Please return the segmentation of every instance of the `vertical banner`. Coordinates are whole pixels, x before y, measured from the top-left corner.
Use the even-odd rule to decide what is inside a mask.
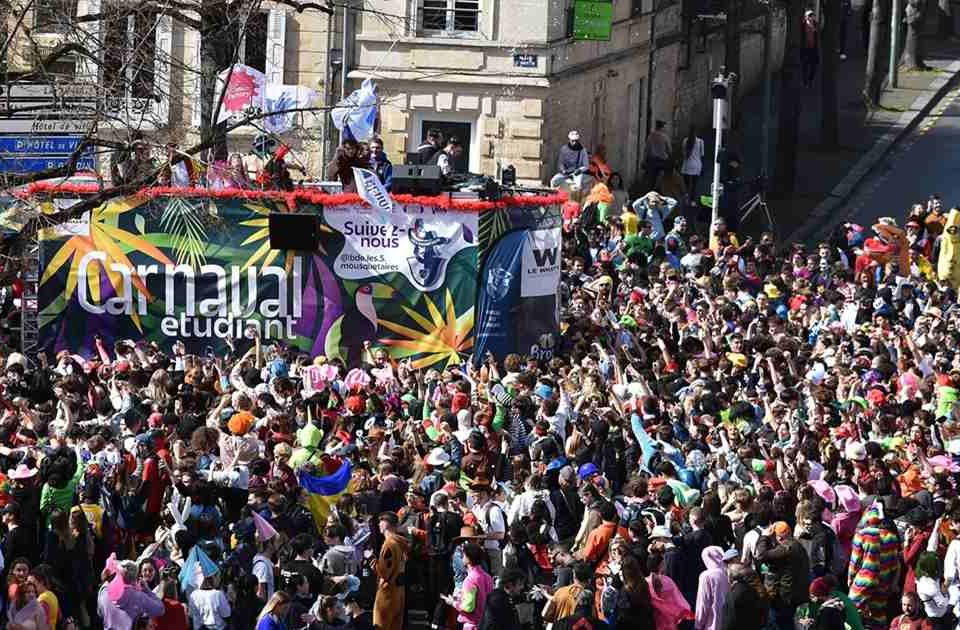
[[[527,231],[508,232],[487,254],[484,267],[481,271],[478,304],[478,325],[476,350],[474,360],[479,363],[484,360],[489,351],[498,359],[515,350],[515,320],[518,315],[517,310],[519,303],[524,245],[527,238]]]

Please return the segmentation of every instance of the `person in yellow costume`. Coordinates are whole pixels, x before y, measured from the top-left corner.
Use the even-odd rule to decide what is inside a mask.
[[[948,213],[943,236],[941,240],[939,255],[937,263],[937,277],[939,281],[947,284],[955,289],[960,288],[960,210],[953,208]]]

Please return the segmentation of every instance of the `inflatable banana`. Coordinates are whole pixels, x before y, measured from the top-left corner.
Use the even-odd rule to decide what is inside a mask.
[[[955,289],[960,288],[960,210],[955,208],[950,210],[946,220],[944,232],[941,239],[940,250],[937,265],[937,277],[940,282],[947,284]]]

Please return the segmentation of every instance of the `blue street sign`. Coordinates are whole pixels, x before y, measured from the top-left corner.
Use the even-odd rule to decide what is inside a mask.
[[[64,165],[83,140],[83,135],[50,135],[34,134],[18,135],[14,134],[8,135],[0,135],[0,172],[13,173],[37,172]],[[77,170],[91,170],[96,168],[92,148],[87,148],[78,162]]]
[[[13,135],[11,136],[0,136],[0,154],[11,153],[41,155],[53,154],[58,155],[64,154],[69,155],[77,148],[82,140],[82,136],[51,136],[37,135],[21,136]]]
[[[28,156],[12,158],[7,158],[0,155],[0,172],[7,173],[14,173],[37,172],[65,165],[69,158],[66,154],[61,156],[48,156],[40,157]],[[79,159],[77,165],[77,170],[94,170],[95,166],[93,156],[86,156]]]

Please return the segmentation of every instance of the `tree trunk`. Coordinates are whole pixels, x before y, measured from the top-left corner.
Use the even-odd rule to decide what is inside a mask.
[[[777,155],[772,190],[780,196],[792,194],[795,190],[800,110],[800,98],[798,81],[799,71],[799,44],[801,37],[801,0],[788,0],[784,4],[787,23],[783,64],[779,74]]]
[[[863,96],[868,108],[872,109],[876,106],[879,94],[878,89],[880,79],[883,75],[879,68],[882,61],[882,42],[884,38],[884,18],[885,14],[882,0],[872,0],[868,50],[863,91]]]
[[[905,9],[906,35],[904,39],[903,51],[899,61],[900,65],[907,69],[926,69],[920,33],[926,17],[927,2],[923,0],[908,0]]]
[[[842,15],[841,0],[824,0],[823,8],[824,12],[823,20],[824,24],[821,33],[820,49],[821,67],[821,144],[827,147],[835,147],[839,142],[839,120],[837,82],[837,50],[839,46],[839,26]]]
[[[238,48],[239,30],[235,25],[236,16],[231,16],[225,4],[214,3],[201,14],[202,29],[200,34],[201,64],[200,72],[201,142],[207,142],[220,132],[214,118],[216,107],[215,99],[217,75],[234,62]],[[213,150],[214,156],[221,157],[225,150],[225,137],[221,142],[215,143]]]

